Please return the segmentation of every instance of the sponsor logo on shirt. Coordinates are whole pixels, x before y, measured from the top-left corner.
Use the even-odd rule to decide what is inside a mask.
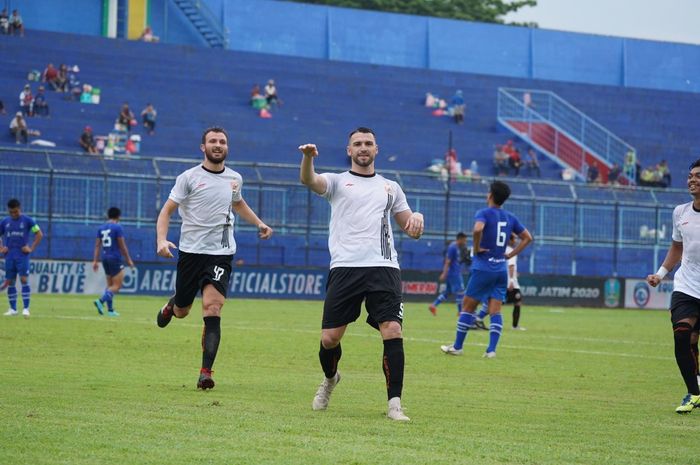
[[[346,182],[345,187],[351,187],[355,185],[352,183],[347,183]]]
[[[240,187],[239,183],[236,181],[234,181],[230,183],[231,189],[234,193],[238,191]]]
[[[202,183],[198,184],[195,188],[195,190],[198,189],[202,188],[206,186],[206,183]]]

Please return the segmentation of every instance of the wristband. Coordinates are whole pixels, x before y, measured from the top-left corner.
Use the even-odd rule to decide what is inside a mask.
[[[656,273],[656,275],[660,277],[662,279],[669,273],[669,269],[668,271],[664,266],[660,266],[660,267]]]

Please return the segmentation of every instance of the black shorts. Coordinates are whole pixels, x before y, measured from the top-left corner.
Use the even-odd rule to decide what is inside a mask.
[[[388,267],[339,267],[330,270],[327,282],[322,324],[323,329],[337,328],[348,324],[357,320],[361,313],[361,305],[364,299],[366,309],[368,313],[367,323],[379,330],[379,323],[390,321],[396,321],[402,324],[403,312],[401,274],[399,269]]]
[[[674,324],[681,320],[688,318],[696,318],[700,323],[700,299],[688,295],[677,291],[672,292],[670,311],[671,313],[671,320]],[[700,329],[696,321],[695,331],[696,330]]]
[[[506,297],[506,303],[518,303],[522,301],[522,296],[521,292],[519,288],[515,288],[513,289],[507,290]]]
[[[226,297],[232,268],[231,266],[233,255],[211,255],[190,253],[179,251],[178,257],[175,299],[175,304],[179,307],[187,307],[191,305],[197,294],[207,284],[213,285],[219,293]]]

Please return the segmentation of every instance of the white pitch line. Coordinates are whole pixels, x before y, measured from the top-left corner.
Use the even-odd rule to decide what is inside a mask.
[[[539,346],[525,346],[500,343],[500,347],[517,350],[525,350],[602,356],[645,359],[650,360],[673,361],[674,357],[651,356],[634,353],[599,351],[591,350],[571,349],[551,348]],[[122,323],[155,325],[155,322],[143,319],[135,320],[125,320],[118,317],[98,316],[77,316],[59,315],[47,316],[39,315],[31,318],[50,318],[71,320],[92,321],[107,320]],[[228,324],[221,327],[244,331],[268,331],[274,329],[273,327],[246,326],[233,324]],[[403,338],[407,341],[438,345],[447,342],[443,339],[421,338],[408,336]],[[288,329],[284,331],[305,334],[320,334],[320,329]],[[346,336],[368,338],[378,338],[378,333],[361,333],[347,332]],[[178,326],[185,326],[195,328],[200,328],[201,324],[178,322]],[[607,339],[580,338],[582,340],[589,340],[593,342],[611,342]],[[469,342],[464,345],[479,347],[485,345],[482,343]],[[572,340],[572,338],[553,336],[547,336],[548,338]]]

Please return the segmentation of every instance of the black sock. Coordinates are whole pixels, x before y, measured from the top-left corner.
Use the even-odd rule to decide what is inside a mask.
[[[328,349],[324,348],[321,342],[320,346],[319,359],[326,378],[333,378],[337,371],[338,363],[342,355],[341,345],[339,342],[336,347]]]
[[[520,306],[519,304],[515,304],[513,308],[512,320],[512,324],[513,328],[518,327],[519,323],[520,313]]]
[[[699,354],[699,352],[698,341],[691,343],[691,349],[694,355],[695,367],[695,373],[697,376],[700,372],[699,359],[698,360]]]
[[[395,397],[401,397],[403,384],[405,356],[404,358],[403,342],[402,338],[396,338],[382,341],[384,345],[383,362],[383,370],[385,375],[388,399]]]
[[[221,317],[209,316],[211,317],[204,317],[204,328],[202,338],[202,348],[203,352],[202,363],[202,367],[211,370],[216,357],[221,336],[220,323]]]
[[[694,395],[700,395],[700,389],[698,386],[698,381],[696,375],[696,366],[695,357],[691,347],[691,336],[692,328],[690,324],[683,322],[673,324],[675,348],[675,356],[679,369],[687,387],[687,392]]]

